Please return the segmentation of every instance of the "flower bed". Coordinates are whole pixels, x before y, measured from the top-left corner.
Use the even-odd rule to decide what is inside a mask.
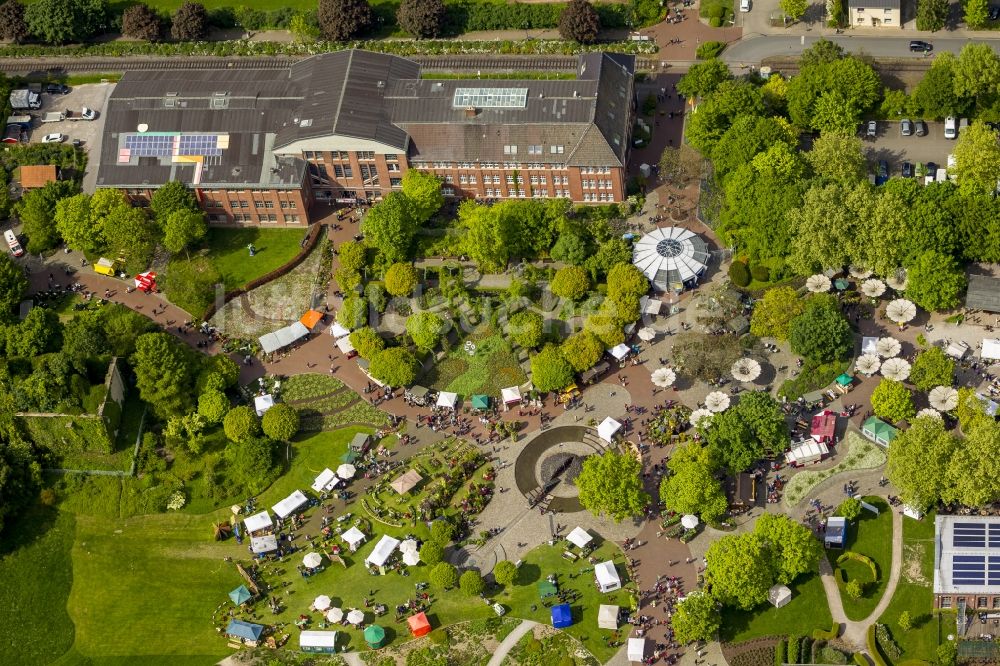
[[[331,376],[311,373],[293,376],[282,382],[280,391],[283,398],[286,402],[291,402],[325,396],[345,387],[342,382]]]
[[[857,470],[877,468],[885,464],[887,457],[885,451],[876,445],[863,439],[859,434],[851,432],[847,437],[845,442],[849,448],[847,456],[842,462],[831,468],[820,471],[802,471],[793,475],[786,486],[784,498],[784,502],[787,507],[792,507],[804,498],[821,482],[835,475],[845,472]]]

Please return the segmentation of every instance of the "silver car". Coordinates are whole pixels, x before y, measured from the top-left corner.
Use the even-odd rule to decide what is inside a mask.
[[[902,136],[907,137],[912,135],[914,129],[911,120],[907,119],[903,119],[900,123],[900,131]]]

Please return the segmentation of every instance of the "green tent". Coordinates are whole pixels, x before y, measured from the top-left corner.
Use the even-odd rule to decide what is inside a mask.
[[[477,394],[472,396],[472,408],[475,409],[484,409],[484,410],[489,408],[489,397],[481,394]]]
[[[850,386],[853,382],[853,377],[845,373],[844,373],[836,378],[836,383],[842,387],[846,387]]]
[[[540,598],[544,598],[557,595],[558,591],[557,587],[552,583],[546,580],[538,582],[538,591]]]
[[[243,584],[229,593],[229,597],[235,605],[240,605],[251,599],[251,593]]]
[[[340,457],[340,461],[349,464],[355,462],[359,457],[357,453],[353,451],[348,450],[345,454]]]
[[[365,628],[363,635],[366,642],[372,649],[381,647],[385,637],[385,630],[380,625],[372,624]]]
[[[838,291],[842,291],[846,290],[849,286],[848,280],[840,278],[833,282],[834,286]]]

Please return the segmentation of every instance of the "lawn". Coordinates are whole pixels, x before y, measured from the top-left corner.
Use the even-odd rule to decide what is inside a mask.
[[[436,390],[455,392],[468,399],[473,394],[486,394],[498,400],[502,388],[522,385],[527,377],[521,368],[514,350],[503,336],[488,330],[470,335],[466,339],[476,345],[475,353],[471,355],[464,349],[464,341],[456,345],[441,362],[436,363],[423,381]]]
[[[301,250],[300,244],[304,237],[302,230],[247,228],[232,229],[228,228],[210,228],[207,238],[208,256],[220,273],[227,290],[241,288],[252,280],[268,273],[285,264]],[[254,257],[250,257],[247,246],[252,243],[257,250]]]
[[[751,611],[745,611],[732,607],[724,607],[720,632],[720,640],[737,643],[765,636],[780,635],[810,635],[814,629],[829,630],[832,620],[820,576],[814,573],[798,579],[789,586],[793,593],[792,601],[780,609],[764,603]]]
[[[884,501],[876,497],[865,497],[864,501],[877,507],[881,512],[877,516],[867,510],[863,510],[861,516],[849,525],[846,547],[844,551],[828,550],[827,556],[832,566],[837,567],[836,561],[839,555],[846,551],[851,551],[865,555],[875,562],[880,576],[876,584],[871,584],[871,571],[865,564],[857,562],[848,562],[842,567],[846,574],[848,581],[856,579],[864,585],[865,589],[864,595],[855,601],[846,594],[845,585],[837,574],[843,606],[847,617],[852,620],[861,620],[867,618],[878,604],[885,590],[890,572],[892,559],[892,511]]]
[[[919,521],[903,517],[903,564],[902,573],[891,602],[879,621],[889,627],[894,639],[903,651],[897,660],[886,654],[892,664],[913,660],[934,661],[939,640],[939,620],[954,628],[954,613],[932,614],[933,598],[931,583],[933,579],[934,547],[934,514],[930,513]],[[898,618],[904,610],[911,614],[913,628],[906,633],[898,628]]]

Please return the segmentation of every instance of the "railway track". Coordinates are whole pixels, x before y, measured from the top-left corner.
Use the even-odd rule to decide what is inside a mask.
[[[870,60],[873,69],[884,74],[896,74],[908,72],[923,72],[929,69],[932,63],[932,59],[914,58],[874,58]],[[769,66],[773,70],[787,75],[799,73],[799,59],[795,57],[766,57],[761,62],[761,66]]]

